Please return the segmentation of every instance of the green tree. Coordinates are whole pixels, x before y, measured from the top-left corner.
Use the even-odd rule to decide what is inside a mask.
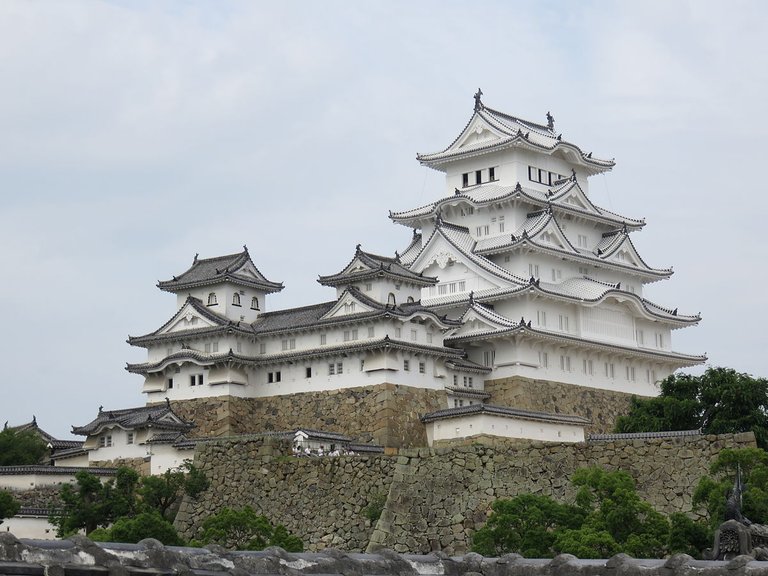
[[[492,507],[493,511],[486,525],[476,532],[473,538],[473,550],[485,555],[499,555],[509,552],[516,552],[528,557],[551,557],[556,554],[566,552],[582,558],[605,558],[622,551],[638,558],[659,557],[665,555],[669,542],[670,528],[668,520],[639,497],[632,477],[624,471],[607,471],[596,467],[576,470],[571,480],[578,489],[573,504],[560,504],[547,497],[524,494],[510,500],[497,500]]]
[[[584,557],[600,557],[609,542],[605,537],[605,533],[611,537],[619,550],[638,558],[659,557],[664,554],[669,535],[669,521],[638,496],[632,477],[625,471],[607,471],[597,467],[578,469],[572,477],[573,484],[579,488],[576,497],[576,504],[585,512],[585,518],[581,528],[568,534],[568,538],[556,540],[555,547],[561,552],[567,552]],[[582,547],[572,548],[580,539],[584,542],[601,543],[593,556],[585,556]]]
[[[36,434],[32,430],[19,431],[7,427],[0,432],[0,466],[25,465],[38,464],[48,452],[45,442]]]
[[[768,523],[768,454],[764,450],[753,448],[743,449],[723,449],[710,467],[710,475],[702,478],[694,491],[693,504],[703,508],[707,516],[707,524],[711,532],[725,520],[726,499],[734,484],[735,477],[740,469],[745,488],[742,498],[742,514],[756,523]]]
[[[57,536],[62,538],[81,530],[88,534],[99,527],[106,527],[112,520],[109,511],[109,502],[104,499],[105,494],[100,478],[86,471],[82,470],[75,474],[75,484],[64,484],[60,492],[60,498],[62,502],[62,508],[51,516],[49,520],[57,529]]]
[[[616,432],[638,432],[672,430],[701,429],[704,433],[717,434],[753,431],[760,448],[768,448],[768,379],[754,377],[726,368],[708,368],[702,376],[678,374],[666,378],[661,384],[661,394],[657,397],[648,399],[632,398],[629,415],[618,418]]]
[[[295,552],[303,552],[303,544],[299,538],[292,534],[282,525],[273,526],[265,516],[259,515],[249,506],[240,509],[222,508],[217,514],[210,516],[203,521],[201,528],[202,532],[199,540],[196,544],[204,545],[214,543],[233,550],[261,550],[270,546],[279,546],[288,551]]]
[[[184,545],[183,541],[179,536],[172,523],[165,519],[158,511],[146,511],[135,516],[118,518],[110,528],[94,530],[89,537],[96,541],[136,543],[146,538],[154,538],[166,545]]]
[[[20,505],[18,501],[14,498],[12,494],[4,490],[0,490],[0,524],[4,519],[13,517],[18,512]]]
[[[561,504],[546,496],[530,494],[522,494],[510,499],[499,499],[492,504],[492,513],[487,523],[473,535],[473,551],[488,556],[498,556],[510,551],[519,553],[526,557],[550,557],[554,555],[553,546],[557,532],[562,528],[578,528],[584,519],[584,513],[580,508]]]

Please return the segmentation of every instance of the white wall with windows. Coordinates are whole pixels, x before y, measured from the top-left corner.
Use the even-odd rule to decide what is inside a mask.
[[[517,417],[484,413],[477,413],[453,417],[425,423],[428,443],[431,447],[435,442],[462,439],[482,435],[493,436],[505,438],[526,439],[551,442],[583,442],[585,439],[583,423],[578,425],[559,422],[550,422],[542,420],[530,420]]]

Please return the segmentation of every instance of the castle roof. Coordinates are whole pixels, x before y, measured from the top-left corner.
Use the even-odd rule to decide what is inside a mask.
[[[87,436],[100,433],[102,430],[117,427],[127,430],[133,430],[149,428],[182,431],[187,431],[194,427],[193,423],[182,420],[172,409],[168,403],[133,408],[105,411],[100,407],[98,416],[88,424],[79,427],[73,426],[71,431],[75,434]]]
[[[268,293],[277,292],[283,289],[282,283],[274,282],[265,278],[252,262],[246,246],[242,252],[206,259],[199,259],[196,255],[190,268],[178,276],[174,276],[171,280],[157,282],[157,286],[162,290],[175,293],[181,291],[220,283],[225,281],[238,285],[253,288]]]
[[[165,340],[182,340],[186,338],[197,338],[202,336],[236,332],[245,335],[252,335],[252,330],[249,324],[245,322],[236,322],[214,311],[202,303],[199,299],[189,295],[181,308],[167,321],[158,329],[148,334],[134,337],[129,336],[127,342],[132,345],[139,346],[145,346],[152,343]],[[197,318],[205,321],[204,325],[198,326],[191,324],[191,318]]]
[[[340,273],[319,277],[318,282],[323,285],[332,286],[344,285],[379,278],[388,278],[401,282],[405,282],[419,286],[425,286],[438,283],[438,279],[433,277],[426,277],[419,273],[413,272],[401,263],[399,255],[393,258],[364,252],[358,244],[354,257]]]
[[[450,145],[440,152],[424,154],[417,154],[417,160],[422,164],[438,170],[446,171],[445,165],[453,161],[486,153],[516,147],[550,154],[559,153],[570,163],[581,167],[591,174],[601,173],[611,169],[614,165],[614,160],[604,160],[592,157],[592,153],[585,153],[576,145],[566,141],[554,131],[554,120],[548,113],[548,124],[544,125],[519,118],[485,106],[480,100],[481,92],[476,93],[475,107],[472,115],[461,132]]]
[[[474,404],[470,405],[440,410],[423,415],[420,420],[425,423],[477,414],[487,414],[543,422],[578,425],[583,426],[591,424],[590,420],[579,416],[535,411],[485,404]]]
[[[19,425],[8,427],[15,432],[30,432],[36,434],[49,448],[53,452],[81,447],[82,442],[77,440],[60,440],[39,427],[35,415],[30,422]]]
[[[464,204],[474,207],[492,206],[511,201],[525,201],[537,206],[544,207],[551,205],[554,210],[613,226],[626,226],[631,230],[642,228],[645,224],[644,219],[635,219],[620,215],[596,205],[586,195],[575,177],[570,177],[545,191],[521,186],[519,182],[515,186],[498,184],[493,182],[480,184],[460,190],[456,189],[454,196],[447,197],[414,209],[398,212],[390,212],[389,217],[395,222],[409,226],[419,226],[421,221],[434,218],[444,207]]]

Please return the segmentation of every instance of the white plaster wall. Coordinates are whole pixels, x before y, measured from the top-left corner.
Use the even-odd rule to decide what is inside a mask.
[[[86,444],[87,447],[92,447],[88,454],[89,462],[111,460],[121,458],[142,458],[147,456],[147,450],[145,446],[138,444],[143,440],[134,432],[134,441],[131,445],[127,443],[128,437],[128,432],[120,428],[113,428],[104,431],[97,436],[92,436],[87,439]],[[112,446],[99,447],[99,438],[110,434],[112,438]]]
[[[0,489],[12,491],[21,491],[44,486],[54,486],[65,483],[71,483],[73,480],[73,474],[60,474],[4,474],[0,475]]]
[[[465,438],[482,434],[507,438],[526,439],[553,442],[583,442],[585,438],[583,426],[563,423],[544,422],[514,417],[480,413],[467,415],[433,422],[426,424],[428,442],[431,447],[435,441]]]
[[[88,454],[86,453],[75,456],[64,458],[57,458],[54,462],[54,466],[63,467],[61,466],[67,467],[71,466],[82,467],[88,467]]]
[[[176,469],[183,465],[185,460],[192,460],[194,456],[194,450],[179,450],[168,444],[152,444],[149,450],[151,455],[150,462],[150,474],[155,475],[159,475],[164,473],[168,470]]]
[[[0,524],[0,531],[11,533],[17,538],[41,539],[45,540],[56,539],[56,528],[50,524],[47,518],[25,517],[15,517],[3,520]]]
[[[209,306],[210,310],[218,314],[223,315],[235,321],[242,320],[248,322],[252,322],[262,313],[267,311],[264,292],[242,287],[223,282],[222,283],[198,288],[192,290],[177,293],[177,310],[182,307],[188,296],[192,296],[200,300],[204,305],[208,306],[208,297],[210,293],[216,294],[217,304]],[[251,310],[251,301],[254,296],[258,298],[259,310]],[[233,295],[236,291],[240,296],[241,305],[236,307],[233,303]]]

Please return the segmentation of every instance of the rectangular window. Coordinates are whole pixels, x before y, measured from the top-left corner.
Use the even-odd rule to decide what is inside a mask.
[[[483,352],[483,358],[484,366],[489,367],[493,367],[495,362],[495,350],[487,350]]]
[[[555,281],[562,278],[562,270],[553,268],[551,271],[552,281]]]
[[[611,378],[611,379],[615,378],[615,365],[612,363],[605,363],[604,368],[605,366],[605,374],[606,378]]]
[[[540,367],[545,368],[549,367],[548,366],[548,353],[546,352],[540,352],[538,353],[539,359],[539,363]]]
[[[375,335],[375,328],[373,327],[368,327],[368,338],[373,338]]]
[[[563,314],[559,315],[559,328],[561,331],[568,332],[569,330],[569,317],[566,315],[561,315]]]
[[[306,367],[305,370],[305,377],[307,378],[311,378],[312,376],[312,368],[310,367]]]
[[[565,355],[561,355],[560,358],[560,363],[561,371],[568,372],[572,371],[571,370],[571,360],[570,356]]]
[[[242,351],[242,344],[241,342],[237,342],[236,345],[236,351],[237,353],[241,353]]]
[[[173,378],[168,378],[167,381],[167,389],[172,389],[173,387],[174,381],[173,383]]]
[[[489,179],[490,181],[494,181],[496,180],[495,171],[495,167],[490,167],[489,170]]]
[[[261,354],[265,354],[266,352],[266,343],[260,343],[259,349],[259,353]]]
[[[482,181],[482,171],[480,170],[476,170],[475,173],[475,182],[476,184],[480,184]]]
[[[593,361],[591,360],[584,359],[583,362],[583,372],[587,375],[593,375]]]
[[[450,293],[456,293],[457,285],[455,282],[453,282],[449,284],[449,289]]]
[[[529,276],[531,277],[538,278],[539,276],[539,266],[536,264],[529,264]]]
[[[331,363],[329,364],[328,365],[328,374],[330,375],[334,375],[335,373],[335,363]]]
[[[626,379],[633,382],[635,381],[636,375],[635,367],[630,366],[626,366]]]
[[[469,186],[469,173],[463,173],[462,176],[462,187],[466,188],[467,187]]]
[[[637,330],[636,333],[637,344],[640,346],[644,346],[644,334],[643,330]]]
[[[351,340],[358,340],[358,329],[353,329],[351,332]]]
[[[482,237],[482,231],[483,227],[481,226],[477,226],[476,229],[476,236],[480,237],[481,235]]]
[[[408,371],[410,370],[410,366],[409,361],[408,359],[404,359],[403,362],[403,369],[404,371]]]
[[[368,292],[372,290],[372,283],[366,283],[365,286],[365,291],[369,291]]]
[[[350,341],[350,332],[349,330],[345,330],[343,333],[343,341],[348,342],[346,341]]]
[[[412,330],[410,331],[411,335],[411,341],[417,341],[417,338],[418,334],[417,330]]]
[[[134,444],[134,433],[132,432],[128,432],[127,435],[127,439],[126,443],[129,444]]]
[[[215,353],[217,353],[219,349],[219,344],[218,342],[214,342],[213,344],[212,342],[212,351]]]
[[[587,236],[579,233],[578,238],[578,246],[584,248],[588,247],[587,246]]]
[[[426,335],[426,342],[431,344],[433,341],[433,335],[431,332],[427,332]]]
[[[210,353],[211,351],[211,344],[209,343],[205,343],[204,346],[204,350],[206,353]]]
[[[538,312],[537,310],[537,323],[539,326],[546,327],[547,323],[546,322],[546,312],[544,311],[539,310]]]
[[[579,267],[578,269],[579,273],[583,275],[587,275],[589,274],[589,270],[588,267]]]
[[[663,334],[659,333],[656,333],[656,344],[657,348],[664,348],[664,341]]]
[[[505,229],[504,216],[499,216],[498,220],[499,224],[498,229],[499,233],[503,233]]]
[[[195,386],[196,384],[196,375],[191,375],[190,378],[190,386]]]
[[[364,359],[360,359],[360,371],[364,371],[364,365],[365,361]]]
[[[172,353],[173,355],[173,348],[167,348],[167,354],[165,355],[170,356]]]
[[[338,362],[336,365],[336,370],[337,374],[342,374],[343,372],[343,364],[342,362]]]
[[[324,333],[320,334],[320,345],[326,345],[326,335],[327,334]]]
[[[473,376],[472,378],[471,376],[467,378],[467,387],[472,388],[473,386]]]
[[[443,284],[438,286],[438,293],[439,295],[443,295],[447,294],[447,285],[445,284]]]
[[[426,366],[425,362],[419,362],[419,373],[424,374],[426,371]]]
[[[401,329],[400,327],[396,327],[395,330],[395,336],[396,338],[400,338],[401,336]]]
[[[453,375],[453,385],[454,387],[458,386],[458,375]]]
[[[459,292],[465,292],[466,290],[466,282],[462,280],[458,282],[458,288]]]

